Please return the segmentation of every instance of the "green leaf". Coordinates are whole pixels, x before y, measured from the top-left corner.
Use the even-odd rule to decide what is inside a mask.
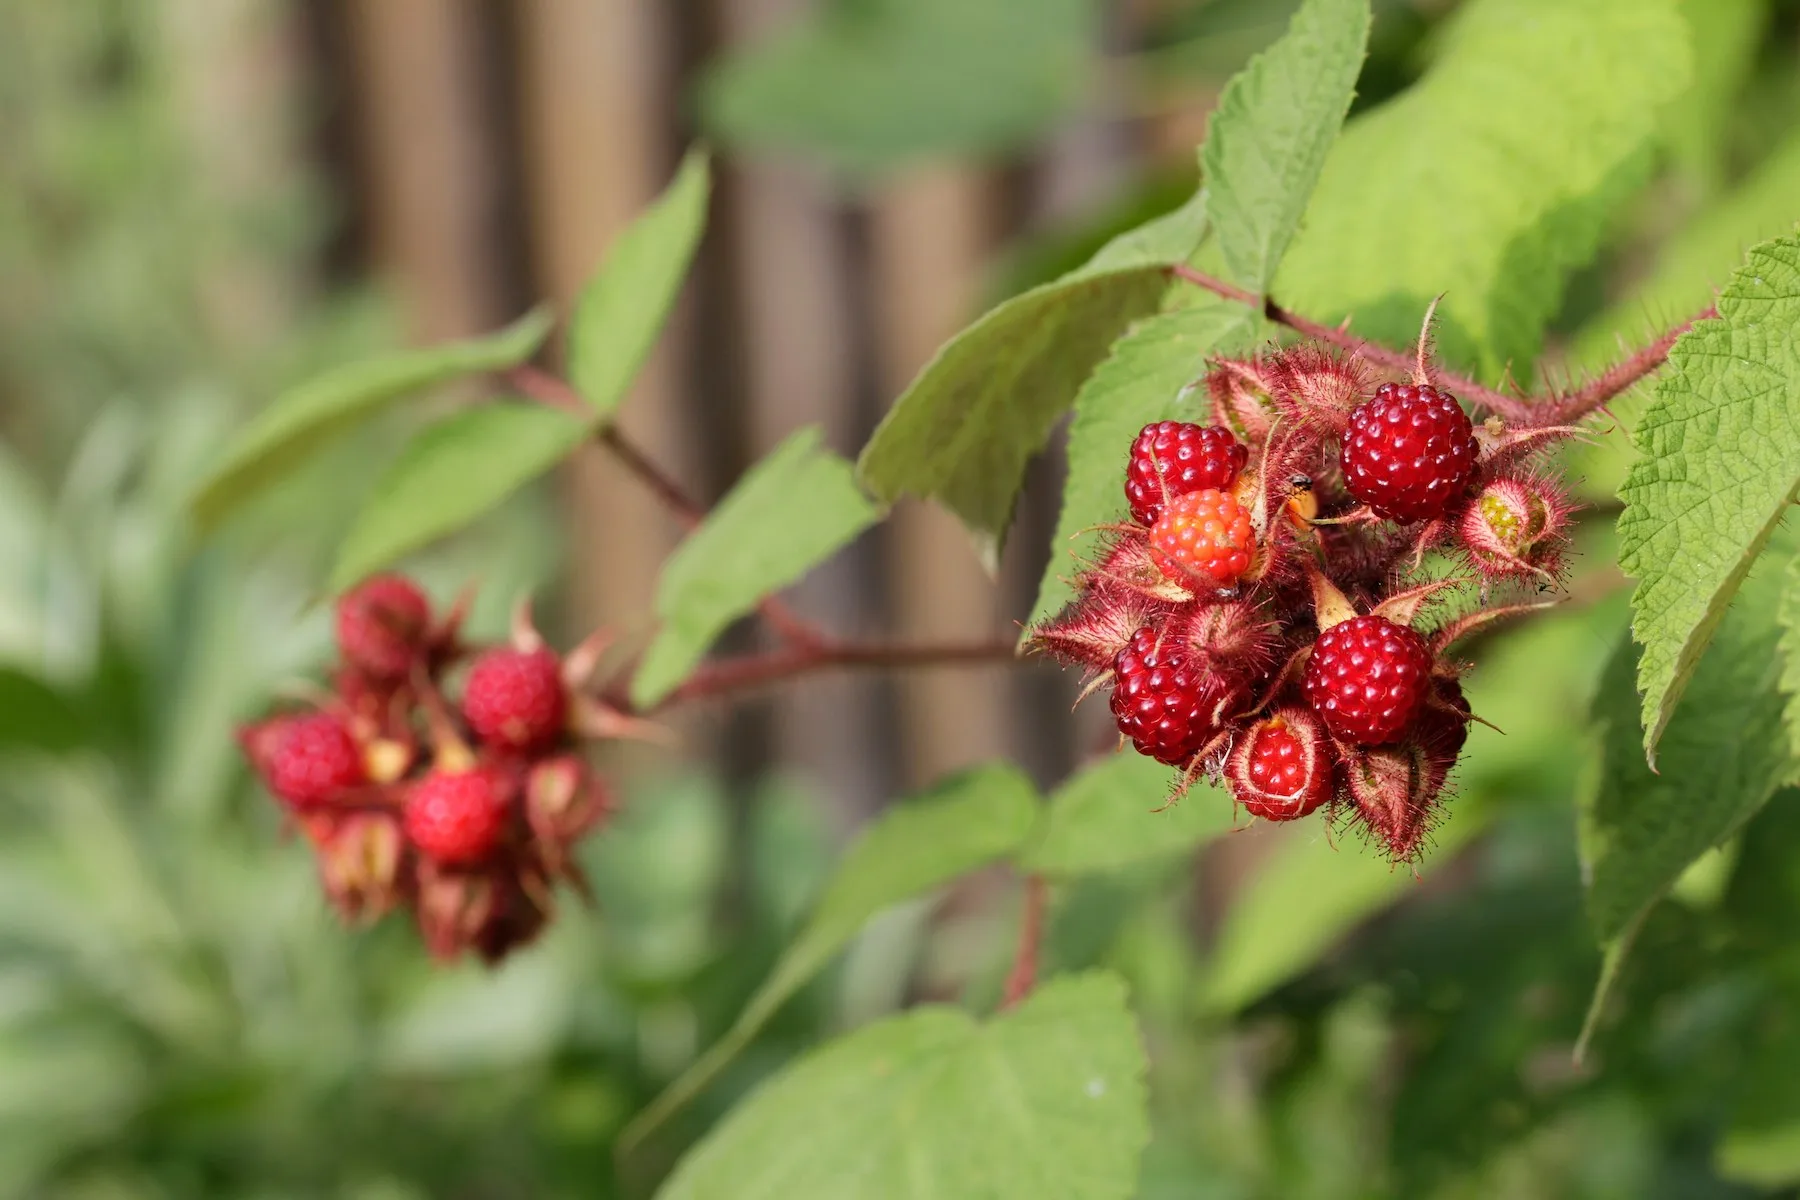
[[[0,667],[0,750],[25,749],[56,753],[76,749],[94,740],[89,724],[65,694],[38,677],[13,668]]]
[[[1349,122],[1326,162],[1299,238],[1281,264],[1274,291],[1289,308],[1328,322],[1353,315],[1358,334],[1399,346],[1416,339],[1425,307],[1440,292],[1438,348],[1451,361],[1497,376],[1508,361],[1521,371],[1536,358],[1544,326],[1558,308],[1568,272],[1592,258],[1609,215],[1646,175],[1662,105],[1684,89],[1689,73],[1687,29],[1674,0],[1471,0],[1448,27],[1443,51],[1422,80],[1399,97]]]
[[[997,560],[1029,460],[1038,452],[1113,338],[1132,320],[1155,309],[1168,283],[1162,267],[1138,267],[1083,275],[1038,287],[995,308],[946,344],[897,401],[864,450],[858,467],[873,494],[890,503],[907,494],[935,499],[957,515],[968,528],[990,568]]]
[[[509,401],[488,404],[462,411],[421,431],[377,484],[339,548],[328,586],[335,592],[348,587],[407,554],[476,520],[531,480],[558,464],[591,433],[591,424],[560,411],[535,404]]]
[[[747,473],[667,561],[658,584],[654,606],[660,625],[630,685],[632,700],[641,707],[651,707],[685,679],[720,634],[766,596],[787,586],[881,519],[879,510],[858,490],[849,464],[820,445],[821,435],[815,427],[796,432]]]
[[[1167,804],[1176,773],[1170,768],[1133,752],[1118,752],[1079,770],[1050,797],[1039,831],[1015,861],[1020,869],[1060,878],[1116,870],[1140,863],[1187,853],[1232,828],[1236,809],[1228,793],[1203,781],[1196,782],[1178,802]]]
[[[1208,421],[1205,394],[1185,390],[1205,375],[1209,356],[1243,349],[1255,340],[1263,325],[1257,314],[1246,306],[1207,295],[1194,297],[1192,306],[1158,314],[1135,325],[1114,344],[1110,354],[1081,385],[1067,439],[1067,475],[1051,559],[1040,584],[1032,623],[1051,617],[1075,596],[1069,579],[1074,565],[1094,556],[1104,537],[1096,528],[1124,519],[1123,469],[1131,443],[1145,423],[1169,419]]]
[[[1642,755],[1634,679],[1639,675],[1636,646],[1622,641],[1605,672],[1592,709],[1600,758],[1592,780],[1579,799],[1579,832],[1591,919],[1602,945],[1618,940],[1697,858],[1729,837],[1795,774],[1796,759],[1783,725],[1785,702],[1779,688],[1783,672],[1776,609],[1795,539],[1785,535],[1761,568],[1751,573],[1664,731],[1656,774]]]
[[[752,1095],[690,1153],[658,1195],[661,1200],[942,1200],[1122,1200],[1134,1194],[1140,1153],[1149,1139],[1144,1055],[1122,981],[1107,973],[1093,972],[1051,981],[1015,1009],[982,1024],[956,1008],[927,1006],[862,1029],[809,1055]]]
[[[1198,194],[1183,207],[1112,239],[1084,267],[999,304],[945,344],[896,402],[862,453],[858,471],[873,493],[890,503],[907,493],[935,499],[956,514],[970,530],[990,568],[996,561],[1027,466],[1114,339],[1135,319],[1157,310],[1169,286],[1166,268],[1191,256],[1204,236],[1204,197]]]
[[[339,367],[281,395],[242,430],[224,453],[220,464],[197,491],[191,507],[201,525],[211,525],[261,489],[275,482],[321,447],[394,401],[467,375],[503,369],[523,362],[537,350],[553,323],[549,311],[539,309],[489,337],[401,352]]]
[[[676,176],[657,202],[636,218],[612,245],[601,267],[583,288],[568,329],[568,380],[604,418],[612,416],[660,334],[679,293],[705,226],[710,186],[708,159],[702,150],[689,151]]]
[[[1800,353],[1792,333],[1800,321],[1800,240],[1790,236],[1757,246],[1718,298],[1719,319],[1702,322],[1676,342],[1652,403],[1639,422],[1633,441],[1642,457],[1632,465],[1621,494],[1627,506],[1618,521],[1621,566],[1639,581],[1633,595],[1633,635],[1643,647],[1639,668],[1645,750],[1652,759],[1671,716],[1736,591],[1800,488]]]
[[[1095,22],[1091,0],[830,0],[815,17],[723,59],[704,79],[700,98],[703,124],[723,140],[749,152],[802,150],[843,171],[867,174],[927,156],[996,152],[1018,147],[1048,131],[1080,102],[1091,59]]]
[[[1211,118],[1200,160],[1209,195],[1208,213],[1232,281],[1255,293],[1264,293],[1294,233],[1349,108],[1364,55],[1371,18],[1368,0],[1308,0],[1294,16],[1285,36],[1257,57],[1227,85]]]
[[[720,1041],[710,1048],[637,1117],[622,1139],[628,1145],[642,1139],[699,1093],[751,1040],[784,1003],[841,951],[871,917],[894,904],[926,893],[1016,851],[1033,832],[1040,808],[1034,786],[1011,764],[994,764],[953,775],[923,794],[894,806],[868,827],[838,865],[808,923]]]

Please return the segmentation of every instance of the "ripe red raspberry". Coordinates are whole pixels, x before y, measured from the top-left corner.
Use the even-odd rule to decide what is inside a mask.
[[[1227,428],[1164,420],[1144,426],[1131,447],[1124,489],[1135,521],[1144,526],[1154,525],[1169,499],[1204,489],[1229,490],[1247,462],[1248,450]]]
[[[337,641],[343,661],[376,681],[404,680],[423,650],[430,620],[429,601],[414,583],[395,574],[373,577],[344,595],[338,602],[336,618]]]
[[[1174,766],[1187,762],[1219,732],[1219,709],[1229,694],[1229,684],[1221,675],[1201,669],[1170,639],[1164,639],[1156,628],[1139,629],[1114,661],[1115,680],[1110,706],[1119,729],[1142,754]]]
[[[1252,565],[1255,533],[1248,514],[1228,493],[1208,488],[1171,499],[1151,530],[1149,540],[1151,559],[1168,578],[1187,586],[1206,581],[1224,588],[1236,582]]]
[[[1274,821],[1292,820],[1308,815],[1330,798],[1334,785],[1332,756],[1327,739],[1311,712],[1289,707],[1256,724],[1239,738],[1225,769],[1226,777],[1236,800],[1252,815]]]
[[[417,783],[407,801],[402,822],[407,838],[427,857],[443,865],[459,866],[476,863],[490,856],[501,842],[510,808],[511,789],[504,776],[489,766],[465,771],[434,770]]]
[[[569,701],[561,676],[561,661],[548,649],[521,651],[509,648],[495,648],[481,655],[471,667],[464,693],[463,710],[470,727],[480,739],[492,745],[518,751],[538,750],[555,741],[565,727]]]
[[[345,726],[335,717],[325,712],[284,719],[267,761],[266,779],[272,793],[297,809],[326,803],[367,780],[361,750]]]
[[[1373,398],[1351,409],[1339,459],[1349,492],[1381,517],[1403,524],[1439,517],[1466,490],[1475,473],[1478,448],[1470,419],[1451,396],[1426,385],[1387,384],[1380,385]]]
[[[1375,614],[1349,619],[1324,631],[1315,642],[1302,679],[1306,699],[1335,738],[1361,745],[1378,745],[1397,741],[1413,723],[1431,688],[1432,655],[1423,638],[1414,631]]]

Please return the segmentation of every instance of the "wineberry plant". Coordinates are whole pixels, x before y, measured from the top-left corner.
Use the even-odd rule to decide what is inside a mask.
[[[706,508],[613,421],[681,286],[708,210],[709,159],[693,150],[662,197],[624,233],[565,321],[561,373],[539,359],[554,318],[540,311],[487,338],[340,367],[276,401],[243,431],[194,504],[209,522],[372,413],[455,378],[496,380],[496,396],[425,427],[376,484],[335,559],[339,670],[240,731],[245,754],[318,862],[325,892],[349,920],[406,910],[434,955],[520,955],[561,906],[591,896],[576,843],[606,836],[619,793],[583,756],[597,738],[662,739],[660,714],[837,668],[899,669],[1044,656],[1080,670],[1119,743],[1047,796],[1003,760],[949,777],[880,815],[843,857],[799,932],[723,1037],[691,1058],[620,1138],[626,1163],[720,1081],[762,1029],[882,911],[1001,863],[1016,877],[1020,913],[989,1013],[930,1003],[832,1039],[741,1097],[667,1175],[662,1197],[1124,1198],[1136,1194],[1158,1078],[1118,970],[1064,970],[1045,947],[1060,899],[1111,870],[1184,855],[1254,823],[1296,823],[1259,903],[1227,923],[1193,1002],[1210,1021],[1235,1015],[1305,968],[1322,945],[1458,855],[1493,823],[1496,794],[1546,754],[1589,757],[1574,822],[1598,969],[1586,1021],[1568,1022],[1562,1071],[1599,1071],[1630,949],[1658,903],[1800,775],[1800,550],[1783,524],[1800,482],[1800,238],[1791,231],[1710,263],[1718,289],[1603,357],[1561,345],[1550,331],[1570,279],[1596,257],[1700,63],[1675,0],[1471,0],[1416,83],[1348,120],[1371,33],[1369,0],[1305,0],[1282,36],[1229,82],[1198,151],[1201,184],[1185,205],[1114,237],[1077,268],[999,303],[947,342],[897,399],[853,464],[802,428]],[[471,521],[590,442],[612,453],[688,530],[657,582],[653,632],[602,672],[605,629],[561,654],[520,614],[508,645],[466,645],[455,602],[424,595],[397,564]],[[859,640],[819,627],[780,594],[911,496],[942,506],[968,529],[974,554],[997,563],[1030,465],[1061,431],[1067,472],[1050,564],[1018,638],[964,644]],[[1570,637],[1609,640],[1585,730],[1543,715],[1568,676],[1551,660]],[[716,656],[725,629],[755,615],[773,648]],[[1483,681],[1512,652],[1511,705]],[[1509,750],[1516,717],[1542,733]]]

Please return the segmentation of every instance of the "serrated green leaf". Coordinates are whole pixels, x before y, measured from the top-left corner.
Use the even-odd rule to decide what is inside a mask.
[[[1231,280],[1258,295],[1264,294],[1295,231],[1351,103],[1365,51],[1371,18],[1368,0],[1308,0],[1294,16],[1284,37],[1256,57],[1228,83],[1212,116],[1200,158],[1208,192],[1208,213]]]
[[[1777,603],[1796,539],[1785,534],[1748,579],[1719,627],[1710,652],[1702,659],[1662,739],[1656,774],[1642,755],[1635,680],[1640,672],[1636,645],[1622,641],[1604,673],[1591,711],[1600,757],[1592,780],[1579,799],[1580,840],[1591,919],[1602,945],[1618,940],[1643,911],[1658,900],[1692,862],[1730,836],[1795,774],[1796,760],[1785,731]]]
[[[1232,828],[1236,812],[1229,794],[1203,780],[1197,782],[1174,804],[1167,803],[1176,773],[1171,768],[1134,752],[1119,752],[1096,761],[1077,772],[1050,797],[1039,829],[1015,861],[1019,869],[1059,878],[1109,871],[1188,852]]]
[[[1171,418],[1207,422],[1206,397],[1183,390],[1204,376],[1210,356],[1242,349],[1259,337],[1263,323],[1251,308],[1212,296],[1198,296],[1191,306],[1153,316],[1133,326],[1113,346],[1109,355],[1081,385],[1067,439],[1067,474],[1052,555],[1040,585],[1032,623],[1048,618],[1072,599],[1075,592],[1069,580],[1077,564],[1092,558],[1104,536],[1096,529],[1124,518],[1127,508],[1123,492],[1124,467],[1132,441],[1144,424]]]
[[[753,1038],[782,1005],[842,950],[869,919],[892,905],[923,894],[1016,851],[1032,833],[1040,811],[1036,788],[1011,764],[994,764],[953,775],[923,794],[892,807],[868,827],[841,860],[807,924],[742,1011],[727,1034],[699,1058],[634,1120],[623,1139],[628,1145],[640,1140],[699,1093]]]
[[[707,73],[700,96],[702,121],[722,140],[749,151],[802,151],[844,172],[871,173],[927,156],[996,152],[1020,146],[1050,129],[1081,100],[1096,25],[1091,0],[831,0],[814,17],[728,56]]]
[[[709,163],[705,151],[692,150],[685,157],[675,177],[657,202],[637,217],[615,240],[601,266],[583,289],[568,328],[568,379],[604,419],[617,409],[660,334],[679,293],[705,226],[710,187]]]
[[[539,309],[489,337],[406,351],[339,367],[286,392],[258,414],[225,451],[219,465],[197,491],[191,507],[201,525],[212,524],[257,491],[273,483],[335,437],[377,413],[387,404],[467,375],[507,368],[525,361],[541,345],[553,322],[549,311]]]
[[[1101,971],[1048,982],[1017,1008],[982,1024],[953,1007],[924,1007],[868,1027],[808,1055],[746,1100],[682,1162],[658,1196],[662,1200],[974,1200],[1123,1200],[1135,1192],[1139,1156],[1149,1137],[1144,1055],[1122,981]]]
[[[633,702],[646,709],[661,700],[689,674],[720,634],[764,597],[792,583],[879,520],[881,513],[857,488],[850,465],[822,446],[819,429],[809,427],[794,434],[750,470],[667,561],[658,583],[654,607],[660,625],[630,685]]]
[[[1448,27],[1445,48],[1421,81],[1397,98],[1348,123],[1326,162],[1300,236],[1281,264],[1274,291],[1286,306],[1325,321],[1353,316],[1357,333],[1398,346],[1416,339],[1425,307],[1441,292],[1437,348],[1451,362],[1497,375],[1509,361],[1520,371],[1535,360],[1545,324],[1556,311],[1568,272],[1592,258],[1608,216],[1645,176],[1662,106],[1684,88],[1688,77],[1687,29],[1673,0],[1472,0]]]
[[[1800,239],[1788,237],[1756,246],[1718,299],[1719,319],[1702,322],[1679,339],[1633,438],[1639,454],[1621,491],[1626,506],[1618,521],[1621,566],[1635,578],[1633,635],[1644,649],[1638,666],[1646,752],[1653,762],[1662,733],[1733,596],[1800,488],[1800,350],[1793,337],[1800,320]]]
[[[946,343],[895,403],[861,454],[858,471],[875,496],[891,503],[905,493],[935,499],[956,514],[970,530],[990,568],[996,561],[1027,467],[1113,340],[1135,319],[1155,311],[1170,288],[1166,268],[1191,256],[1205,235],[1204,197],[1198,194],[1179,209],[1113,238],[1080,269],[1001,303]]]
[[[419,432],[377,484],[339,548],[328,586],[335,592],[348,587],[411,552],[474,521],[571,453],[591,431],[591,424],[553,408],[507,400],[462,411]]]

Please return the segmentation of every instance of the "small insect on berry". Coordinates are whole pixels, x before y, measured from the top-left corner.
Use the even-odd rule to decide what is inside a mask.
[[[374,680],[391,681],[405,679],[423,651],[430,621],[429,601],[414,583],[395,574],[372,577],[343,596],[338,602],[336,616],[337,641],[344,662]]]
[[[1179,765],[1188,761],[1218,734],[1219,708],[1229,691],[1223,677],[1199,668],[1175,643],[1150,626],[1137,631],[1115,660],[1111,709],[1120,732],[1132,741],[1139,752],[1166,764]]]
[[[1353,744],[1372,746],[1398,741],[1409,729],[1427,698],[1431,685],[1432,655],[1423,637],[1413,630],[1375,614],[1350,619],[1325,630],[1315,642],[1304,671],[1303,687],[1307,701],[1334,737]]]
[[[1166,421],[1145,425],[1131,447],[1124,489],[1134,518],[1140,525],[1153,526],[1168,500],[1204,489],[1229,490],[1248,460],[1248,448],[1223,426],[1203,426],[1185,422]]]
[[[1221,588],[1230,587],[1250,569],[1254,559],[1255,533],[1248,513],[1230,494],[1214,489],[1202,489],[1170,500],[1148,536],[1152,560],[1168,579],[1190,586],[1206,582]]]
[[[465,688],[462,711],[476,737],[493,746],[518,751],[539,750],[555,742],[567,725],[569,702],[558,657],[548,649],[523,651],[503,647],[486,651],[472,664]]]
[[[1453,397],[1429,386],[1384,383],[1371,398],[1351,410],[1340,456],[1346,487],[1354,498],[1367,505],[1377,516],[1404,524],[1440,517],[1466,491],[1475,474],[1478,449],[1472,422]]]
[[[476,864],[491,856],[500,845],[510,812],[511,786],[501,774],[491,768],[481,767],[466,771],[433,770],[415,785],[406,803],[403,820],[406,837],[423,855],[444,866],[464,866]]]
[[[272,793],[296,809],[325,804],[367,781],[361,750],[347,729],[336,717],[324,712],[284,719],[267,762],[266,780]]]
[[[1316,718],[1303,708],[1285,708],[1254,725],[1237,740],[1224,771],[1235,800],[1254,816],[1273,821],[1291,820],[1306,816],[1326,802],[1332,794],[1334,760],[1328,741]]]

